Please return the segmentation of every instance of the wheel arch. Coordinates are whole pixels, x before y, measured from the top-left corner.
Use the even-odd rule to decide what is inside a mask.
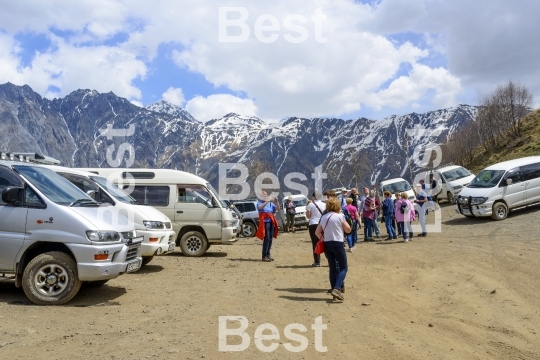
[[[193,225],[189,225],[181,228],[178,234],[176,241],[176,245],[180,247],[180,242],[182,238],[186,233],[191,231],[195,231],[199,232],[204,235],[208,243],[208,238],[205,231],[204,230],[201,226]]]
[[[48,252],[55,251],[62,252],[73,258],[73,260],[77,263],[76,258],[72,252],[64,243],[56,242],[50,242],[38,241],[29,246],[24,252],[16,266],[16,271],[15,286],[19,288],[22,284],[22,276],[26,267],[30,261],[39,255]]]

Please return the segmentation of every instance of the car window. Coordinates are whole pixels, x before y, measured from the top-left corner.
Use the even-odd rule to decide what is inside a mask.
[[[512,180],[512,184],[518,183],[522,181],[522,179],[520,173],[519,168],[515,168],[515,169],[510,170],[506,173],[499,186],[503,187],[507,185],[507,180],[510,179]]]
[[[141,203],[146,205],[163,207],[168,206],[169,202],[170,190],[169,186],[134,186],[132,191],[129,195],[136,200]],[[124,190],[128,189],[130,186],[125,184]]]
[[[209,207],[214,207],[215,203],[212,196],[209,192],[204,186],[200,185],[179,185],[177,189],[178,189],[178,194],[177,198],[179,203],[199,203]]]
[[[245,203],[246,212],[251,212],[256,211],[256,207],[254,203],[247,203],[246,205]]]
[[[0,166],[0,195],[4,189],[9,186],[16,186],[23,187],[24,185],[23,181],[19,178],[15,172],[10,169],[6,168],[7,167]],[[2,200],[0,196],[0,205],[4,205],[5,204]]]
[[[24,205],[26,206],[33,207],[39,207],[41,208],[46,206],[45,204],[35,192],[29,186],[25,186],[25,201]]]
[[[238,204],[234,204],[236,208],[237,208],[240,213],[242,213],[246,212],[245,208],[245,204],[237,203]]]
[[[532,180],[533,179],[540,178],[540,163],[536,163],[534,164],[526,165],[521,167],[521,172],[523,182],[524,181]]]
[[[467,187],[472,188],[492,188],[498,185],[505,172],[504,170],[482,170],[471,182]]]

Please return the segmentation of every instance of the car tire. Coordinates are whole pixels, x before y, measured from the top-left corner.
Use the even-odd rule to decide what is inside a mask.
[[[254,223],[250,222],[246,222],[242,224],[242,233],[244,237],[252,237],[254,236],[256,232],[256,228]]]
[[[497,202],[493,205],[492,212],[492,216],[491,214],[492,219],[498,221],[506,219],[506,218],[508,214],[508,209],[507,205],[502,202]]]
[[[154,257],[153,255],[151,256],[146,256],[142,257],[142,262],[141,266],[144,266],[151,262]]]
[[[82,286],[86,288],[97,288],[102,286],[106,284],[109,280],[100,280],[98,281],[88,281],[83,283]]]
[[[454,199],[452,194],[449,190],[447,193],[447,198],[448,202],[452,204],[454,203]]]
[[[185,234],[182,237],[179,245],[183,254],[190,257],[200,257],[205,253],[208,248],[208,242],[205,236],[201,233],[197,231],[190,231]]]
[[[27,297],[34,303],[38,305],[61,305],[71,300],[78,292],[81,286],[81,282],[78,277],[77,265],[73,258],[67,254],[62,252],[53,251],[41,254],[32,259],[27,265],[23,273],[23,279],[22,283],[23,289]]]

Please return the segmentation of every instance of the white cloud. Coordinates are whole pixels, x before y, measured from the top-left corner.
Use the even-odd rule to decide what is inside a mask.
[[[223,86],[245,95],[249,100],[241,99],[238,112],[248,115],[256,113],[263,118],[281,118],[287,116],[319,116],[344,114],[366,107],[376,108],[423,106],[430,101],[434,106],[453,105],[465,88],[468,93],[488,91],[497,84],[510,78],[522,82],[540,97],[540,71],[536,61],[540,56],[540,47],[534,46],[538,29],[536,15],[540,10],[539,1],[517,6],[505,0],[487,2],[424,0],[382,0],[370,5],[350,0],[280,0],[269,2],[208,0],[203,3],[195,0],[149,2],[145,0],[83,0],[75,2],[68,0],[32,1],[4,3],[0,17],[0,80],[28,84],[44,95],[62,95],[78,88],[91,88],[137,100],[141,100],[141,89],[135,85],[135,79],[144,79],[160,45],[167,44],[169,55],[178,66],[201,75],[216,87]],[[218,10],[220,6],[244,6],[249,14],[246,24],[252,31],[246,42],[221,44],[218,39]],[[13,35],[23,33],[47,34],[54,46],[37,54],[27,65],[23,67]],[[257,17],[267,14],[275,16],[279,23],[278,40],[267,45],[257,40],[254,27]],[[296,44],[286,41],[285,34],[299,35],[284,28],[284,20],[295,13],[303,16],[308,36],[306,41]],[[219,115],[211,109],[203,109],[197,104],[227,103],[217,96],[195,97],[188,103],[206,119]],[[315,35],[316,24],[312,17],[319,7],[327,17],[321,29],[327,43],[317,43]],[[184,95],[173,88],[162,95],[180,103],[185,102]],[[423,34],[425,41],[415,45],[405,41],[412,33],[416,39]],[[447,57],[448,66],[430,62],[435,55]],[[61,89],[56,94],[49,91],[50,84]],[[402,40],[390,39],[389,34],[401,35]],[[127,36],[120,44],[111,40]],[[59,39],[54,34],[68,34]]]
[[[257,116],[257,108],[251,99],[244,99],[228,94],[215,94],[207,97],[197,96],[188,101],[185,109],[197,119],[203,122],[213,119],[218,119],[229,113],[234,113],[247,116]]]
[[[183,92],[181,88],[177,88],[169,87],[166,92],[165,91],[162,95],[162,99],[170,103],[181,107],[184,104],[185,100]]]

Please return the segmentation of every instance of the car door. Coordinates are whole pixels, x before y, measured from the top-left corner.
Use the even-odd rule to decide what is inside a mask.
[[[508,171],[503,178],[499,186],[502,188],[502,197],[506,202],[509,208],[514,208],[524,205],[526,193],[525,188],[525,183],[521,180],[520,168],[515,168]],[[512,182],[509,186],[507,183],[507,180],[511,180]]]
[[[540,201],[540,162],[538,163],[523,166],[520,168],[520,172],[524,183],[525,183],[525,201],[527,204],[534,203]]]
[[[3,202],[0,195],[0,271],[14,271],[16,258],[18,253],[23,246],[25,237],[28,208],[21,206],[17,206],[9,205]],[[20,177],[12,170],[6,167],[0,166],[0,194],[7,186],[15,186],[24,187],[24,183]]]
[[[207,189],[202,185],[182,185],[177,185],[177,200],[175,207],[174,219],[175,223],[181,227],[189,225],[193,225],[202,227],[206,234],[208,240],[218,240],[222,238],[222,209],[216,202]]]

